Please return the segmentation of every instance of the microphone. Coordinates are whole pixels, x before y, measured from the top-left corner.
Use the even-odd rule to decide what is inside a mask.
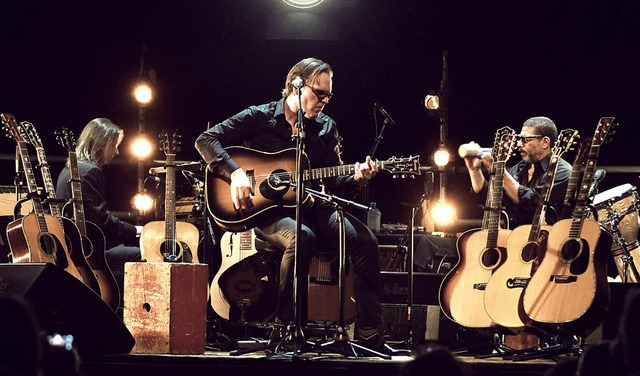
[[[593,175],[592,181],[589,188],[588,195],[587,197],[591,197],[596,193],[598,184],[603,180],[606,174],[606,171],[602,169],[596,169]]]
[[[383,107],[377,103],[375,103],[375,106],[385,118],[388,122],[388,123],[392,125],[396,123],[394,121],[391,117]]]
[[[458,150],[458,153],[461,158],[468,158],[473,157],[480,158],[486,154],[491,155],[492,151],[492,148],[483,148],[474,141],[461,145]]]
[[[304,80],[299,76],[298,76],[292,81],[292,85],[297,88],[299,89],[303,87],[304,85]]]

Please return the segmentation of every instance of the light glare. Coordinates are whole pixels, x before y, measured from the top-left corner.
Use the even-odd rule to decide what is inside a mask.
[[[145,159],[150,156],[152,151],[152,147],[151,143],[145,136],[140,136],[134,140],[131,145],[131,151],[134,156],[139,159]]]

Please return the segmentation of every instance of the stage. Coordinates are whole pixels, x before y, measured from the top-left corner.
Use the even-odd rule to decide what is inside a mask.
[[[280,376],[299,375],[311,376],[322,375],[343,376],[358,374],[397,375],[404,364],[412,360],[413,356],[395,356],[388,360],[374,357],[347,358],[339,354],[304,353],[295,356],[275,354],[268,354],[262,352],[233,356],[228,352],[214,351],[206,351],[204,355],[128,354],[84,358],[81,368],[85,376],[125,376],[155,373],[170,374],[175,373],[181,376],[194,375],[241,375],[252,374],[264,376],[276,375]],[[457,358],[469,365],[475,375],[541,375],[558,361],[552,358],[521,361],[506,360],[501,357],[479,358],[472,356],[457,356]],[[427,375],[429,370],[424,370]]]

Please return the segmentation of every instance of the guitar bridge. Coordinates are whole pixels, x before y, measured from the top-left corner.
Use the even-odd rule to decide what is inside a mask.
[[[570,283],[578,281],[576,276],[574,276],[554,275],[550,277],[550,282],[559,283]]]
[[[484,291],[486,288],[486,283],[477,283],[473,285],[473,289],[478,290]]]

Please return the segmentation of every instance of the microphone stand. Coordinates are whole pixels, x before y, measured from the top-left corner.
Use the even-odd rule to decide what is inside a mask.
[[[344,211],[345,207],[354,207],[366,211],[371,208],[333,195],[327,194],[307,188],[306,191],[311,195],[333,205],[336,211],[336,219],[338,222],[338,241],[339,258],[338,281],[339,291],[338,295],[339,305],[339,313],[336,333],[333,339],[328,342],[316,345],[321,349],[331,353],[338,352],[343,355],[348,356],[358,357],[358,350],[366,356],[377,356],[386,359],[391,359],[390,355],[384,354],[373,350],[349,340],[347,328],[344,319],[344,289],[346,258],[346,231],[345,233]]]
[[[391,124],[391,120],[385,115],[380,132],[376,136],[373,143],[368,155],[373,159],[378,147],[380,143],[383,138],[383,134],[387,125]],[[364,203],[369,203],[369,194],[368,183],[362,188],[362,198]],[[366,211],[362,219],[366,224]],[[378,105],[376,102],[374,105],[374,109],[378,109]]]
[[[299,86],[298,92],[297,133],[292,136],[296,142],[296,171],[295,176],[296,206],[295,210],[296,230],[294,256],[293,297],[293,311],[292,322],[289,323],[282,341],[275,346],[274,352],[278,352],[282,347],[284,341],[291,341],[292,355],[297,355],[302,353],[303,347],[306,344],[303,331],[303,321],[301,315],[303,305],[307,300],[306,292],[303,292],[302,280],[300,275],[302,260],[300,245],[300,235],[302,231],[302,212],[301,208],[305,195],[305,189],[303,179],[304,144],[305,138],[304,121],[304,112],[302,108],[301,92],[302,86]],[[304,299],[300,299],[302,293],[305,294]]]

